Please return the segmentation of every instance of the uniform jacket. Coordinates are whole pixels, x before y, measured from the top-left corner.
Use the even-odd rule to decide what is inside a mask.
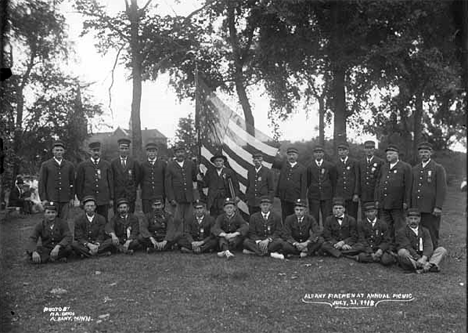
[[[127,156],[125,169],[122,165],[121,161],[120,156],[111,161],[111,167],[113,175],[114,193],[114,198],[117,199],[124,198],[133,203],[136,199],[136,191],[140,180],[141,174],[139,163],[132,158]]]
[[[101,158],[97,166],[89,159],[80,163],[77,168],[76,187],[76,192],[77,196],[80,201],[86,196],[91,195],[96,199],[96,205],[104,205],[114,198],[114,194],[113,175],[110,163]]]
[[[15,186],[11,191],[10,193],[8,205],[11,207],[23,207],[23,204],[24,200],[22,191],[16,184]]]
[[[233,217],[229,219],[225,213],[222,214],[217,217],[214,227],[212,228],[212,232],[215,236],[219,236],[222,232],[229,233],[239,232],[243,238],[246,236],[249,230],[249,226],[247,222],[243,219],[240,213],[236,212]]]
[[[287,161],[282,164],[278,182],[276,192],[276,196],[280,198],[280,200],[288,202],[293,202],[301,198],[305,198],[307,193],[307,170],[305,166],[297,162],[294,167],[291,167],[291,164]]]
[[[413,167],[413,173],[412,196],[411,207],[419,208],[420,211],[424,213],[432,213],[435,207],[442,209],[446,194],[447,186],[445,169],[439,164],[432,160],[422,169],[422,162]]]
[[[340,197],[346,200],[352,199],[353,195],[359,195],[359,187],[360,181],[359,168],[359,164],[356,159],[348,158],[345,164],[339,159],[335,164],[337,171],[337,183],[335,192],[335,196]]]
[[[356,243],[358,239],[357,225],[355,219],[350,216],[345,214],[341,227],[339,224],[335,216],[332,215],[327,217],[324,224],[323,236],[325,241],[335,244],[340,241],[344,241],[348,245],[352,245]]]
[[[398,250],[405,249],[409,251],[413,258],[419,259],[423,254],[429,259],[433,252],[433,245],[429,230],[419,225],[418,230],[418,235],[415,234],[407,224],[404,228],[402,228],[396,232],[396,242]],[[421,241],[422,243],[422,249],[421,246]]]
[[[98,214],[94,214],[92,221],[93,222],[89,222],[88,218],[85,213],[79,216],[75,222],[74,235],[76,241],[84,245],[85,242],[102,243],[107,236],[105,232],[106,222],[105,218]]]
[[[191,243],[195,241],[203,241],[205,242],[214,237],[211,232],[215,222],[214,218],[207,214],[204,214],[203,218],[201,223],[199,224],[197,219],[195,215],[193,217],[189,222],[187,226],[187,231],[185,235],[188,241]]]
[[[374,252],[379,249],[383,251],[388,250],[392,241],[391,236],[390,230],[387,225],[384,221],[377,219],[377,220],[373,228],[371,221],[370,223],[366,217],[363,221],[358,222],[357,226],[358,230],[359,242],[367,248],[371,248]]]
[[[360,198],[362,202],[373,202],[374,200],[375,190],[376,184],[380,171],[381,167],[386,163],[381,159],[375,156],[373,156],[370,164],[367,163],[367,156],[359,161],[360,179]]]
[[[116,236],[121,240],[125,241],[130,240],[134,240],[138,238],[140,228],[139,227],[139,221],[137,217],[132,213],[128,213],[127,217],[125,218],[120,217],[120,215],[114,215],[106,225],[105,228],[106,234],[110,235],[111,233],[115,233]]]
[[[41,164],[38,186],[39,196],[42,201],[64,202],[68,202],[75,197],[75,190],[74,186],[75,182],[75,166],[69,161],[62,159],[60,166],[53,157]]]
[[[143,200],[150,200],[155,198],[159,196],[165,198],[165,186],[164,186],[166,167],[166,163],[158,158],[153,166],[147,159],[141,165],[141,180],[140,184],[142,193],[141,192],[141,196]]]
[[[268,196],[272,201],[274,194],[274,186],[273,175],[272,171],[264,166],[263,165],[257,174],[255,167],[250,167],[248,171],[247,183],[246,194],[245,192],[247,204],[251,206],[259,206],[260,202],[260,197],[264,196]]]
[[[283,225],[282,226],[281,216],[270,211],[267,221],[263,217],[262,212],[256,212],[250,216],[248,238],[254,241],[260,240],[264,240],[268,238],[274,240],[281,237]]]
[[[386,209],[403,209],[403,203],[406,203],[409,207],[410,201],[412,178],[411,166],[405,162],[400,161],[390,170],[390,163],[385,163],[382,167],[376,184],[375,195],[375,201],[379,201],[379,208]]]
[[[64,247],[68,247],[71,243],[72,239],[68,224],[66,221],[56,218],[52,224],[48,223],[44,220],[36,224],[32,233],[28,247],[28,251],[32,252],[36,251],[37,247],[37,242],[39,238],[41,238],[42,246],[51,249],[57,245]]]
[[[153,212],[146,214],[144,219],[141,220],[140,227],[141,237],[146,238],[154,237],[158,242],[165,241],[171,241],[175,240],[180,233],[179,230],[179,224],[174,219],[172,215],[164,211],[157,213]]]
[[[236,174],[233,170],[227,168],[223,168],[220,177],[215,168],[210,168],[207,172],[204,178],[204,185],[208,188],[207,203],[207,209],[211,208],[215,199],[218,198],[226,198],[231,196],[229,188],[228,179],[232,179],[233,188],[236,196],[239,196],[239,183]]]
[[[307,168],[307,176],[308,198],[316,200],[329,200],[333,198],[337,181],[337,172],[336,168],[334,164],[328,161],[322,160],[321,166],[319,167],[314,159]]]
[[[185,158],[183,166],[182,168],[175,159],[167,164],[165,175],[165,184],[166,196],[169,201],[174,200],[179,203],[192,203],[194,200],[193,182],[197,182],[197,166],[190,160]]]
[[[308,240],[312,241],[316,241],[321,234],[320,227],[312,216],[306,214],[303,218],[302,222],[300,224],[297,217],[295,214],[293,214],[288,216],[287,215],[282,232],[282,238],[286,241],[292,244],[295,242],[304,242]]]

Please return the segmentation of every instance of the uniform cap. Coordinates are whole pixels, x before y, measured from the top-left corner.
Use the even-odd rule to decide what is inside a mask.
[[[91,201],[96,202],[96,198],[95,200],[94,196],[88,195],[89,196],[85,196],[82,201],[83,203],[84,204],[89,201]]]
[[[52,149],[53,148],[58,146],[59,147],[65,148],[64,142],[60,140],[55,140],[52,145]]]
[[[53,210],[58,211],[58,209],[57,205],[53,202],[48,202],[44,205],[44,209],[47,210]]]
[[[407,212],[407,216],[421,216],[420,210],[417,208],[409,208]]]
[[[101,147],[101,143],[97,141],[96,142],[92,142],[89,144],[89,148],[92,149],[100,149]]]
[[[128,200],[124,198],[121,198],[116,201],[116,206],[118,207],[123,204],[127,204],[127,205],[129,204]]]
[[[432,150],[432,145],[430,143],[426,142],[420,142],[418,146],[418,150],[423,150],[421,149],[428,150]]]
[[[217,158],[221,158],[225,161],[223,162],[227,162],[227,157],[221,153],[220,152],[215,154],[210,158],[210,160],[213,164],[214,162]]]
[[[260,199],[260,204],[265,203],[270,203],[271,205],[272,201],[271,198],[267,196],[262,196]]]
[[[318,145],[314,147],[313,152],[324,152],[324,150],[323,146],[319,145]]]
[[[305,199],[297,199],[294,204],[295,207],[307,207],[307,203]]]
[[[363,207],[365,211],[371,210],[375,210],[376,208],[376,206],[374,202],[367,202],[365,203],[364,203]]]
[[[129,146],[131,142],[131,140],[127,138],[122,138],[117,141],[119,145],[125,145]]]
[[[287,154],[291,153],[295,153],[298,154],[298,149],[295,147],[289,147],[287,150]]]
[[[345,207],[343,206],[345,206],[345,202],[343,198],[339,197],[337,197],[333,199],[333,206],[337,206],[337,205]]]
[[[364,142],[364,147],[367,148],[375,148],[376,145],[374,141],[369,140]]]
[[[147,150],[152,149],[156,149],[157,151],[158,147],[157,144],[154,142],[149,142],[145,145],[145,149]]]
[[[345,149],[349,149],[349,144],[347,142],[343,142],[339,144],[338,144],[337,148]]]
[[[398,146],[394,144],[390,144],[385,150],[385,152],[389,151],[393,151],[398,153],[399,151],[399,150]]]
[[[176,144],[173,148],[173,152],[176,152],[181,150],[186,151],[186,149],[185,145],[181,144],[183,143],[180,143]]]
[[[155,204],[164,204],[164,200],[161,196],[157,196],[159,197],[155,197],[152,201],[153,206]]]
[[[193,204],[194,208],[198,208],[205,207],[205,203],[201,200],[196,200]]]
[[[226,198],[224,202],[224,206],[225,206],[230,204],[235,205],[235,203],[234,199],[230,198]]]

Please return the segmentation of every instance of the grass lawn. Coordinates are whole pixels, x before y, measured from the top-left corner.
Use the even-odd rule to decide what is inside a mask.
[[[347,259],[320,257],[282,261],[239,254],[231,261],[217,258],[215,254],[195,255],[177,253],[121,255],[37,266],[26,262],[24,254],[25,243],[34,225],[41,217],[2,221],[0,227],[1,288],[0,332],[239,332],[406,332],[442,333],[466,331],[466,193],[459,192],[458,185],[449,187],[441,231],[441,244],[448,249],[449,255],[443,263],[441,274],[404,274],[396,267],[386,268],[376,264],[360,264]],[[415,299],[410,302],[385,302],[373,307],[362,309],[341,309],[321,304],[307,304],[302,301],[303,295],[312,293],[335,294],[352,293],[411,294]],[[47,308],[68,307],[59,317],[52,316]],[[66,318],[69,314],[73,321],[53,321]],[[59,287],[63,293],[51,293]]]

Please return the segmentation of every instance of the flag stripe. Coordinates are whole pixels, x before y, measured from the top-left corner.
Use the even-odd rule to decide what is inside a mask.
[[[243,159],[249,164],[245,166],[247,168],[254,165],[252,159],[252,154],[257,153],[262,151],[252,146],[247,142],[245,142],[242,138],[237,135],[238,134],[230,129],[228,129],[223,141]],[[271,169],[274,158],[275,157],[267,155],[263,155],[264,162],[264,166]]]
[[[277,153],[278,149],[269,145],[264,143],[251,135],[243,128],[234,122],[232,118],[229,121],[228,127],[240,138],[244,141],[259,151],[267,155],[274,157]]]

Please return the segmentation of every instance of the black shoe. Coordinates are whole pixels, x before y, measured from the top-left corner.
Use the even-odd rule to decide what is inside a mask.
[[[435,264],[432,264],[431,268],[430,266],[429,272],[439,273],[440,271],[440,267]]]
[[[351,259],[356,261],[359,262],[359,256],[357,255],[342,255],[346,258]]]

